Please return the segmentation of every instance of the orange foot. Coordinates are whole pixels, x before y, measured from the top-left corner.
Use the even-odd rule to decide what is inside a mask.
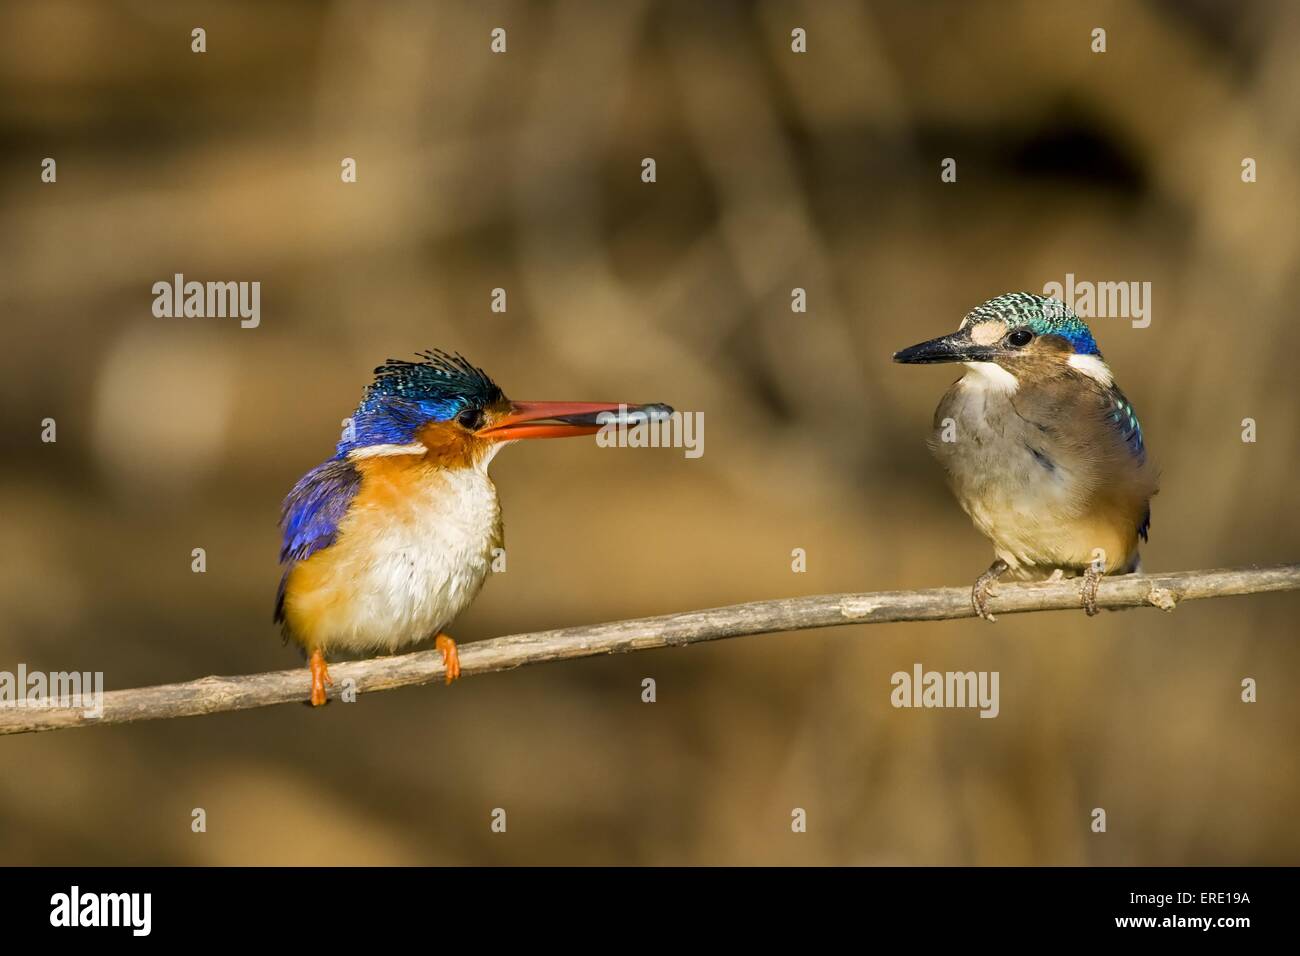
[[[461,671],[456,643],[451,637],[443,633],[438,633],[435,642],[435,646],[442,654],[444,663],[446,667],[446,683],[449,685],[460,676]]]
[[[323,706],[327,701],[325,686],[334,684],[329,674],[323,653],[318,649],[313,651],[310,658],[311,686],[310,702],[312,706]]]

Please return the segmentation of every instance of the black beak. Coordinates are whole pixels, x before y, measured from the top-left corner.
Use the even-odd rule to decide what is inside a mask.
[[[904,364],[926,364],[960,362],[993,361],[999,353],[995,348],[976,344],[971,339],[968,330],[960,330],[954,333],[917,344],[894,353],[893,361]]]

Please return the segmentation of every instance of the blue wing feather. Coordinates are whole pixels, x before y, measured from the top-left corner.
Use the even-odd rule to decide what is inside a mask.
[[[1110,419],[1132,453],[1140,461],[1144,461],[1146,455],[1141,426],[1133,406],[1118,388],[1110,388],[1109,393],[1111,404]]]
[[[1111,405],[1109,418],[1130,451],[1139,462],[1146,462],[1146,451],[1140,422],[1132,405],[1117,387],[1113,387],[1108,391]],[[1150,509],[1149,504],[1136,531],[1143,541],[1148,541],[1150,522]]]
[[[278,589],[275,612],[275,622],[284,622],[283,609],[285,585],[293,564],[332,544],[337,536],[339,524],[347,512],[360,484],[361,476],[351,462],[341,458],[335,458],[321,464],[304,475],[291,490],[283,503],[280,524],[282,535],[280,563],[287,564]]]

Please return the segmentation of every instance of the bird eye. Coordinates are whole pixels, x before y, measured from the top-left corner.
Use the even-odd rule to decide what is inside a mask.
[[[1018,348],[1023,347],[1029,343],[1033,338],[1033,333],[1025,329],[1017,329],[1009,334],[1008,339],[1009,344]]]
[[[483,422],[483,413],[481,409],[473,408],[466,409],[457,414],[456,419],[457,423],[466,429],[472,431],[477,430]]]

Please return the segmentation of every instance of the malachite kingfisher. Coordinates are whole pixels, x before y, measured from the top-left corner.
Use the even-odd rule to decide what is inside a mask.
[[[306,473],[284,499],[281,518],[283,571],[273,614],[286,639],[298,643],[310,661],[310,703],[319,707],[327,701],[327,657],[336,652],[352,654],[389,653],[431,637],[442,654],[449,684],[461,674],[456,644],[443,630],[471,603],[480,590],[503,541],[502,511],[487,467],[500,449],[515,440],[592,435],[605,428],[666,417],[672,409],[656,404],[510,401],[486,373],[459,355],[436,350],[418,354],[420,361],[389,360],[377,370],[352,418],[347,420],[334,456]]]
[[[992,540],[995,560],[972,588],[972,604],[979,617],[993,621],[986,602],[995,582],[1007,572],[1022,580],[1082,575],[1081,600],[1089,615],[1096,613],[1096,590],[1101,576],[1139,570],[1139,542],[1148,539],[1150,500],[1158,491],[1158,474],[1148,455],[1136,411],[1117,385],[1088,325],[1061,302],[1031,293],[1008,293],[989,300],[965,316],[956,332],[895,352],[894,361],[907,364],[964,363],[966,371],[949,389],[936,409],[930,447],[946,471],[955,495],[980,532]]]

